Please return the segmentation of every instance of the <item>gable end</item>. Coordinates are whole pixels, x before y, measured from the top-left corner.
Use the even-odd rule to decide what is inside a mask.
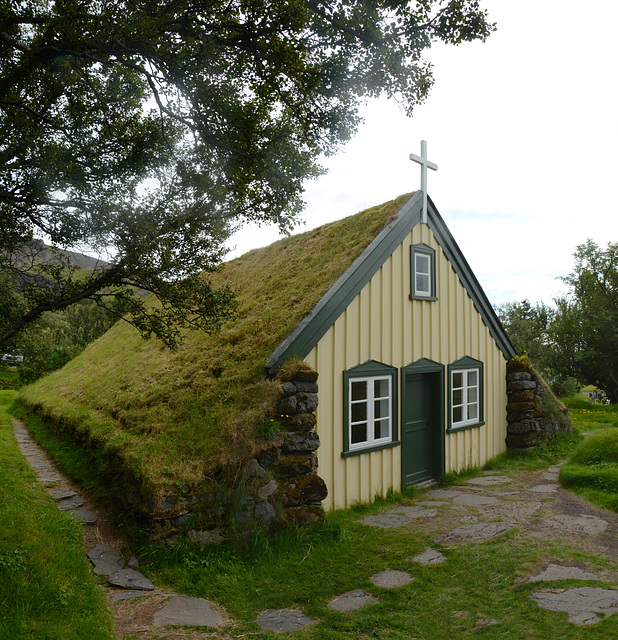
[[[422,205],[422,193],[417,190],[402,207],[397,218],[387,225],[326,293],[316,305],[303,319],[298,326],[279,346],[270,357],[266,364],[267,373],[272,376],[287,359],[293,356],[304,358],[326,333],[335,321],[370,280],[391,254],[420,220]]]
[[[338,318],[411,231],[420,221],[422,209],[423,193],[417,190],[402,207],[397,218],[387,225],[335,283],[272,354],[266,364],[266,374],[272,376],[285,361],[294,356],[304,358],[326,333]],[[428,225],[473,302],[499,348],[507,360],[516,355],[515,349],[465,258],[432,201],[428,199]]]
[[[490,302],[456,242],[432,201],[428,200],[428,225],[445,254],[473,301],[476,308],[504,356],[508,360],[516,356],[516,351],[502,324],[498,318]]]

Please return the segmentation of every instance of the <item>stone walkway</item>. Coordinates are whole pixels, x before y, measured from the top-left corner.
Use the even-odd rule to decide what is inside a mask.
[[[175,631],[169,634],[164,629],[169,625],[188,627],[214,628],[229,621],[221,608],[201,598],[192,598],[157,589],[151,581],[138,571],[140,561],[126,549],[126,545],[111,525],[108,515],[90,505],[86,497],[80,494],[79,489],[60,472],[54,462],[36,442],[21,421],[14,420],[14,433],[19,449],[37,475],[37,479],[56,501],[59,509],[76,518],[84,525],[84,544],[94,573],[105,578],[108,598],[116,623],[115,631],[119,638],[130,635],[159,640],[201,640],[212,636],[190,631],[179,636]]]
[[[452,489],[435,489],[427,491],[413,506],[399,506],[361,520],[362,525],[380,528],[407,527],[434,532],[433,540],[445,553],[430,547],[413,558],[414,562],[430,566],[448,562],[448,549],[456,545],[489,540],[518,526],[520,535],[544,539],[568,538],[572,546],[618,560],[618,515],[592,506],[557,485],[559,466],[551,466],[545,471],[507,475],[489,472]],[[49,458],[35,443],[21,422],[15,421],[15,435],[21,450],[61,509],[85,523],[87,552],[95,573],[106,577],[110,604],[117,620],[116,631],[118,637],[139,633],[143,638],[200,640],[212,635],[191,629],[179,636],[175,631],[167,636],[164,627],[171,625],[211,630],[230,621],[222,608],[206,600],[168,593],[160,590],[138,571],[140,561],[128,551],[121,540],[114,540],[111,529],[71,484],[62,476]],[[549,560],[546,566],[524,581],[541,583],[538,590],[528,597],[542,609],[565,612],[570,623],[580,625],[593,625],[601,619],[618,611],[618,590],[603,586],[604,578],[579,566],[568,566]],[[317,622],[296,609],[267,610],[259,615],[257,622],[262,629],[275,632],[293,631]],[[352,611],[379,601],[378,597],[360,588],[337,596],[328,603],[329,608],[342,612]],[[372,584],[385,589],[400,588],[414,580],[414,576],[396,566],[369,577]],[[496,620],[482,620],[482,626],[496,624]],[[586,585],[572,587],[572,580],[581,581]],[[565,580],[571,581],[568,588],[561,586]]]
[[[427,500],[417,506],[394,508],[382,514],[365,517],[361,522],[367,526],[387,528],[417,523],[423,518],[435,518],[442,506],[462,524],[449,526],[435,538],[435,542],[447,547],[472,541],[480,542],[494,538],[517,526],[522,528],[522,534],[551,539],[568,535],[575,549],[579,540],[586,548],[596,547],[599,553],[618,560],[618,515],[593,507],[577,497],[562,490],[558,484],[559,466],[551,466],[536,479],[534,474],[526,474],[537,481],[531,484],[515,483],[512,477],[488,471],[483,477],[472,479],[454,489],[435,489],[427,492]],[[601,581],[600,577],[579,567],[559,565],[550,562],[544,570],[528,578],[525,582],[543,582],[552,585],[529,596],[543,609],[567,612],[569,622],[580,625],[591,625],[618,611],[618,589],[591,587],[561,588],[560,583],[566,580]],[[413,560],[427,565],[447,561],[443,554],[428,547],[425,552]],[[443,522],[448,522],[443,511]]]

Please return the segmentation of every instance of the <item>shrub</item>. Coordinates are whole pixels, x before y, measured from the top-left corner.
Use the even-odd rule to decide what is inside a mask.
[[[555,395],[566,397],[574,395],[578,393],[580,389],[580,385],[576,379],[571,377],[557,376],[552,382],[550,386]]]

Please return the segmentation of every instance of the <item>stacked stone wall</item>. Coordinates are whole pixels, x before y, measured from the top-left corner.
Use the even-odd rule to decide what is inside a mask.
[[[296,525],[316,522],[325,518],[322,502],[327,496],[326,484],[317,472],[318,464],[316,452],[320,444],[318,435],[315,430],[317,420],[315,412],[318,405],[318,395],[317,372],[306,369],[296,371],[294,379],[282,383],[282,395],[277,405],[278,418],[284,429],[277,448],[277,459],[268,458],[259,460],[262,466],[272,463],[271,470],[277,486],[274,496],[281,507],[277,522],[282,525]]]
[[[514,358],[507,363],[507,431],[506,444],[509,449],[523,450],[530,449],[550,439],[559,431],[573,430],[572,421],[565,406],[558,401],[540,374],[534,370],[527,358]]]
[[[150,527],[160,539],[175,540],[182,536],[203,543],[221,542],[227,539],[248,537],[258,530],[269,530],[281,527],[305,525],[320,522],[325,516],[322,501],[328,496],[324,480],[317,474],[318,462],[316,452],[320,443],[315,429],[317,420],[315,414],[318,404],[318,373],[303,366],[294,372],[289,380],[280,381],[280,394],[273,417],[265,417],[273,431],[269,441],[246,462],[238,474],[218,482],[218,489],[203,497],[187,496],[174,505],[158,505],[164,508],[169,507],[169,515],[164,513],[159,517],[150,517]]]

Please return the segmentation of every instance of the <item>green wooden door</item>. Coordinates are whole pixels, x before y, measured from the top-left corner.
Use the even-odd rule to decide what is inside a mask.
[[[415,373],[405,375],[405,382],[402,417],[402,439],[402,460],[403,482],[404,486],[430,480],[436,477],[439,472],[436,458],[439,448],[439,434],[437,430],[438,426],[436,418],[436,400],[435,375],[431,373]]]

